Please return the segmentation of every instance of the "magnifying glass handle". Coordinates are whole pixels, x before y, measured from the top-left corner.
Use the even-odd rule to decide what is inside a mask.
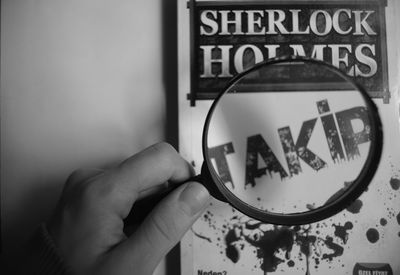
[[[211,196],[221,201],[226,202],[226,200],[218,189],[216,185],[213,181],[209,173],[205,163],[202,164],[201,174],[191,178],[184,182],[172,185],[160,191],[145,197],[138,199],[134,204],[130,212],[124,221],[125,226],[127,226],[141,223],[144,219],[154,208],[159,202],[167,196],[174,190],[183,184],[189,182],[195,181],[200,183],[207,188]]]

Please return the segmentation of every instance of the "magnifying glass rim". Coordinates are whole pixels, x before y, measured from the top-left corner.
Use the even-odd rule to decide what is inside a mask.
[[[363,87],[341,71],[327,62],[310,58],[297,56],[284,56],[279,58],[268,59],[259,63],[237,75],[232,79],[226,87],[217,97],[214,101],[207,115],[203,131],[203,156],[211,177],[219,190],[229,203],[235,208],[246,215],[255,219],[268,223],[284,225],[297,225],[313,223],[330,217],[346,208],[352,203],[365,191],[372,179],[378,167],[381,158],[383,138],[382,126],[377,107],[371,99]],[[248,74],[264,66],[288,62],[306,62],[324,66],[336,73],[354,86],[354,88],[360,92],[369,110],[368,115],[371,122],[370,147],[370,152],[360,174],[346,190],[336,198],[322,206],[306,212],[283,214],[261,210],[241,200],[228,189],[217,174],[209,157],[208,152],[208,132],[212,116],[221,98],[239,81]]]

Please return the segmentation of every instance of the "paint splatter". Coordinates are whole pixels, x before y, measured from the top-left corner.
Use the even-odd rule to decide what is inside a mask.
[[[209,242],[212,243],[212,242],[211,238],[204,236],[196,232],[192,229],[193,234],[196,236]]]
[[[325,243],[329,249],[333,250],[333,253],[328,254],[324,254],[322,255],[322,259],[327,259],[331,262],[334,257],[338,257],[342,255],[344,251],[344,248],[337,244],[333,242],[333,238],[329,236],[327,236],[325,242]]]
[[[226,248],[225,253],[226,251],[226,256],[234,263],[238,262],[240,256],[239,251],[235,243],[240,240],[240,234],[238,231],[239,228],[236,226],[229,230],[225,237]]]
[[[347,231],[352,229],[353,228],[353,224],[350,222],[346,222],[344,226],[338,225],[333,224],[333,225],[335,228],[335,233],[334,231],[335,236],[339,237],[343,242],[345,245],[347,242],[349,233]]]
[[[400,179],[392,177],[390,180],[390,184],[393,190],[399,190],[400,186]]]
[[[306,204],[306,208],[309,210],[314,210],[316,208],[315,205],[316,204]]]
[[[288,266],[290,267],[294,267],[295,266],[295,262],[293,260],[289,260],[287,263]]]
[[[226,250],[226,254],[229,259],[234,263],[237,263],[239,259],[239,254],[240,256],[238,249],[234,246],[231,245],[227,246]]]
[[[317,268],[321,265],[326,265],[330,269],[340,265],[344,266],[340,258],[343,254],[347,244],[350,243],[349,237],[355,227],[353,223],[357,224],[357,220],[346,221],[333,223],[332,219],[327,220],[311,225],[285,227],[268,224],[240,215],[232,208],[232,217],[225,217],[222,225],[212,212],[208,211],[202,216],[202,220],[206,222],[211,228],[220,232],[215,244],[221,249],[220,253],[233,263],[238,264],[241,260],[241,253],[253,252],[258,263],[253,268],[260,269],[266,274],[287,268],[303,269],[305,274],[310,274],[310,270]],[[378,223],[366,231],[366,242],[375,244],[384,236],[376,229],[380,226],[387,226],[389,220],[395,218],[400,226],[400,213],[396,214],[396,210],[385,204],[389,215],[378,219]],[[352,214],[359,214],[363,206],[363,202],[358,199],[345,209]],[[394,191],[400,189],[400,179],[393,175],[389,184]],[[331,198],[334,199],[352,183],[347,181],[343,188]],[[195,233],[195,235],[211,243],[211,239]],[[351,217],[346,212],[342,212],[344,217]],[[307,205],[307,209],[313,209],[314,205]],[[400,232],[393,234],[400,238]]]
[[[352,203],[346,210],[353,214],[358,214],[360,211],[363,205],[362,201],[358,199]]]
[[[280,263],[285,261],[275,255],[280,249],[286,252],[287,258],[292,248],[294,241],[294,237],[292,231],[285,227],[279,228],[277,227],[272,230],[268,230],[259,236],[245,236],[246,241],[250,244],[257,248],[257,257],[262,260],[261,269],[265,272],[272,272],[276,271],[277,267]]]
[[[345,243],[347,240],[347,231],[353,228],[353,224],[349,221],[343,226],[337,225],[335,237],[328,236],[324,239],[313,234],[310,234],[312,227],[309,225],[288,227],[267,225],[255,220],[248,220],[242,221],[235,215],[223,226],[222,231],[225,242],[223,254],[234,263],[237,263],[240,259],[241,250],[246,246],[253,247],[257,258],[260,263],[259,267],[263,270],[264,274],[271,272],[275,272],[282,263],[286,262],[288,267],[293,267],[295,264],[294,259],[296,258],[301,261],[304,259],[301,255],[305,256],[306,274],[310,274],[311,258],[315,261],[315,268],[319,268],[320,260],[332,261],[343,254],[344,248],[336,241],[340,239]],[[299,256],[291,255],[292,249],[294,245],[298,246],[300,251]],[[319,223],[315,225],[318,233],[320,228],[328,228],[326,223]],[[322,254],[321,245],[326,248],[326,253]]]
[[[372,228],[371,228],[367,230],[366,234],[367,238],[370,243],[376,243],[379,239],[379,233],[376,229]]]

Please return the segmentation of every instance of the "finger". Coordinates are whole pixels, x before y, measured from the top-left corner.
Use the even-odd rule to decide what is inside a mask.
[[[81,182],[83,182],[104,172],[104,170],[91,168],[92,169],[79,169],[74,171],[68,178],[66,182],[68,183],[66,184],[75,184]]]
[[[102,181],[108,185],[112,183],[112,187],[108,186],[106,188],[115,192],[105,192],[112,196],[112,199],[118,198],[126,205],[128,201],[131,206],[140,192],[150,189],[158,185],[163,184],[168,181],[173,182],[183,182],[195,174],[192,166],[178,154],[176,150],[170,145],[166,143],[158,143],[133,156],[125,161],[117,167],[105,173]]]
[[[163,257],[177,244],[184,234],[201,214],[209,202],[210,196],[206,188],[199,183],[195,182],[190,182],[180,187],[159,203],[131,237],[117,247],[112,253],[114,258],[119,260],[121,265],[128,270],[135,268],[138,274],[150,274],[158,264]],[[140,259],[140,265],[134,262],[135,259]],[[140,270],[136,269],[143,268]]]

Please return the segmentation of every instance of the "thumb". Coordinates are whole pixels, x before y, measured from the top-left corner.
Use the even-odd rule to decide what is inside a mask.
[[[161,260],[180,240],[185,233],[192,225],[201,214],[208,204],[210,196],[207,190],[202,184],[195,182],[189,182],[178,188],[160,202],[144,221],[133,235],[118,247],[120,260],[125,259],[120,263],[123,265],[127,264],[126,268],[130,269],[129,266],[134,266],[134,270],[139,274],[151,274]],[[140,263],[133,264],[132,259],[140,259]]]

